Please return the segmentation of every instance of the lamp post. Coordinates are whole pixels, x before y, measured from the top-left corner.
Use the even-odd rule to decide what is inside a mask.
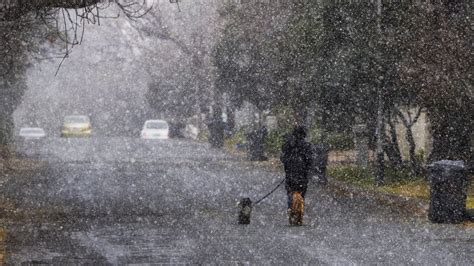
[[[382,86],[384,77],[380,74],[377,78],[377,114],[376,137],[376,167],[375,182],[377,186],[383,185],[384,181],[384,162],[383,139],[384,130],[383,107],[383,103]],[[379,66],[379,71],[382,70],[380,49],[382,34],[381,20],[382,16],[382,0],[377,0],[377,28],[379,36],[377,48],[377,58]]]

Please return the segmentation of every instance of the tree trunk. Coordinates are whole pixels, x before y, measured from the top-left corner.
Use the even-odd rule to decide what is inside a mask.
[[[321,110],[321,121],[320,130],[321,130],[320,137],[320,142],[323,143],[328,143],[328,131],[327,127],[328,121],[328,114],[325,110]]]
[[[3,113],[0,119],[0,158],[6,158],[10,156],[10,150],[12,142],[13,136],[13,129],[14,125],[11,116],[4,116]]]
[[[377,116],[376,139],[376,164],[375,185],[380,186],[384,184],[385,169],[384,160],[383,142],[384,128],[384,112],[382,94],[382,83],[380,79],[377,79],[377,89],[376,87],[377,95]],[[380,41],[383,37],[381,24],[382,16],[382,0],[377,0],[377,23]]]
[[[353,127],[354,141],[354,148],[356,152],[356,162],[357,166],[365,168],[368,166],[369,158],[369,141],[367,132],[367,128],[366,124],[360,123]]]
[[[386,136],[386,144],[384,148],[385,152],[386,153],[389,160],[393,167],[397,169],[401,169],[402,165],[402,159],[400,149],[398,143],[398,139],[396,129],[394,124],[390,117],[391,113],[390,112],[387,116],[387,122],[390,127],[389,129],[390,137]]]
[[[304,126],[306,125],[307,115],[308,115],[306,106],[295,106],[293,109],[295,116],[296,124],[300,126]]]
[[[386,137],[386,139],[384,147],[384,151],[388,158],[389,163],[393,168],[397,169],[401,169],[402,167],[402,161],[401,156],[398,149],[398,144],[393,143],[390,141],[388,141],[388,137]]]
[[[420,173],[420,167],[417,161],[415,152],[416,148],[416,144],[413,135],[411,126],[407,127],[406,128],[406,139],[409,145],[409,156],[411,171],[413,175],[419,175]]]
[[[398,116],[401,120],[406,129],[406,139],[408,143],[409,147],[409,159],[410,163],[411,171],[414,175],[419,175],[420,173],[420,167],[416,159],[416,153],[415,155],[416,148],[416,144],[413,135],[412,128],[415,123],[416,123],[420,116],[422,111],[422,108],[418,108],[418,109],[414,117],[412,117],[409,108],[407,112],[407,117],[405,117],[403,113],[398,109],[395,109],[395,111]]]
[[[376,169],[375,182],[378,187],[384,184],[384,175],[385,171],[384,158],[384,152],[383,148],[384,144],[384,127],[383,104],[382,97],[380,92],[381,88],[378,88],[378,99],[377,116],[376,139]]]
[[[230,135],[233,135],[235,130],[236,123],[235,116],[235,109],[233,106],[229,106],[227,109],[227,128]]]

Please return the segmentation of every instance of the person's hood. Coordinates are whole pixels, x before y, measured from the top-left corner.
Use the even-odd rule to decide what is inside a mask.
[[[305,139],[307,134],[306,135],[306,131],[303,127],[299,126],[295,128],[293,132],[293,135],[296,140],[303,140]]]

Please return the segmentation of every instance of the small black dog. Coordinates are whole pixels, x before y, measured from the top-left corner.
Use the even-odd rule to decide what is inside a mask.
[[[242,199],[239,203],[240,210],[238,218],[238,223],[241,224],[250,224],[250,220],[252,208],[252,202],[250,198],[242,198]]]

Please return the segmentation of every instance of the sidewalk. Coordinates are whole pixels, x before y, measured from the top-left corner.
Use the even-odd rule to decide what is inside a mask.
[[[343,195],[351,198],[355,196],[368,200],[377,202],[378,204],[387,206],[397,212],[406,214],[420,219],[427,220],[429,205],[429,189],[428,184],[422,182],[413,187],[414,183],[394,186],[375,187],[366,185],[356,184],[355,183],[336,179],[329,174],[329,181],[325,189],[337,195]],[[278,171],[283,173],[283,167],[279,159],[275,157],[269,157],[268,161],[258,162],[254,162],[248,161],[247,163],[255,166]],[[467,205],[468,208],[474,208],[474,189],[471,184]],[[244,152],[233,150],[226,147],[226,151],[238,156],[245,161],[246,155]],[[340,166],[342,165],[340,160],[335,160],[328,168]],[[465,221],[464,225],[474,228],[474,222]]]

